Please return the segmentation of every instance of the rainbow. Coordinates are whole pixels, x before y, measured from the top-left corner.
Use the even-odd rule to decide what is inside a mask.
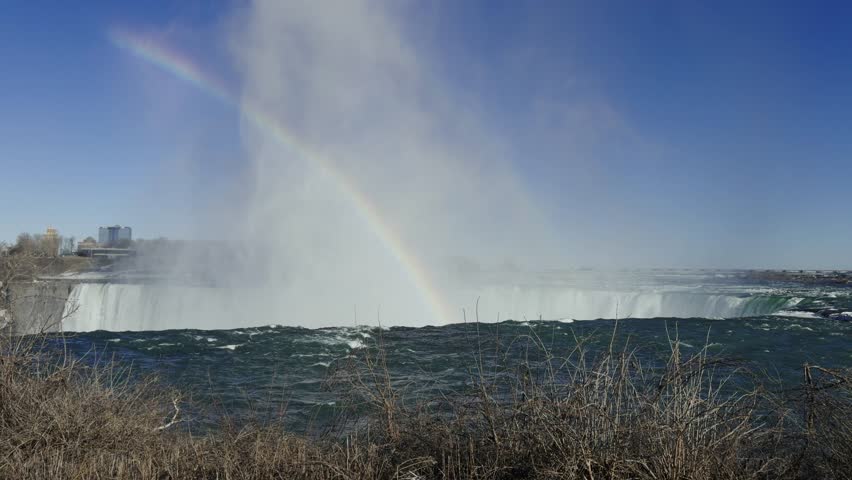
[[[384,221],[377,205],[337,168],[331,160],[302,141],[272,117],[256,107],[240,101],[217,79],[207,74],[190,60],[150,38],[119,28],[109,29],[108,38],[113,45],[142,59],[238,111],[258,128],[269,134],[282,144],[322,169],[351,201],[356,212],[399,264],[432,312],[438,324],[457,320],[458,314],[448,307],[430,277],[428,271],[416,255],[409,251],[400,237],[388,223]]]

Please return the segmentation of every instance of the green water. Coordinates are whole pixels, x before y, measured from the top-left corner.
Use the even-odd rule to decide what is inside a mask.
[[[521,362],[542,362],[547,354],[560,358],[572,354],[580,338],[592,354],[607,349],[612,338],[616,348],[637,348],[639,357],[650,363],[665,357],[675,339],[684,354],[696,353],[705,346],[711,354],[764,373],[777,380],[771,387],[781,390],[795,387],[800,380],[803,363],[832,367],[852,367],[852,323],[821,318],[796,318],[777,316],[761,316],[720,320],[698,319],[632,319],[619,321],[614,336],[615,320],[576,321],[504,322],[497,324],[458,324],[436,327],[378,329],[369,327],[316,329],[269,327],[226,330],[178,330],[151,332],[93,332],[55,340],[91,362],[101,359],[114,359],[132,367],[134,373],[156,373],[164,383],[186,391],[188,400],[197,406],[196,417],[200,423],[225,414],[235,416],[284,410],[292,429],[318,428],[336,413],[345,394],[327,383],[330,374],[366,349],[380,347],[386,352],[386,363],[392,382],[407,402],[466,392],[480,361],[486,371],[510,370]]]

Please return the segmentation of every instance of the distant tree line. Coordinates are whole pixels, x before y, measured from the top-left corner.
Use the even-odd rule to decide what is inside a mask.
[[[59,250],[61,237],[55,236],[48,236],[41,234],[20,233],[17,238],[15,244],[9,247],[7,251],[9,255],[22,255],[51,257],[59,255]]]

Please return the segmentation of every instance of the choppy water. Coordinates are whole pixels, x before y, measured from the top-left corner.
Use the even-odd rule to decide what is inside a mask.
[[[507,366],[517,359],[542,357],[537,341],[556,356],[568,355],[576,345],[576,338],[589,338],[592,351],[608,345],[615,320],[576,321],[572,322],[543,321],[484,324],[457,324],[437,327],[351,328],[308,329],[291,327],[266,327],[225,330],[177,330],[146,332],[117,332],[99,331],[74,335],[65,341],[74,354],[131,361],[136,372],[157,373],[166,382],[190,393],[196,404],[216,405],[220,412],[239,415],[251,409],[263,411],[285,407],[292,427],[299,430],[333,415],[342,393],[328,389],[325,381],[334,368],[362,348],[382,345],[387,353],[387,365],[395,385],[407,399],[424,399],[466,390],[481,352],[488,369],[496,362]],[[758,316],[732,319],[631,319],[618,322],[617,344],[637,346],[648,359],[667,353],[669,339],[677,336],[684,354],[694,353],[707,344],[710,352],[767,372],[783,381],[777,388],[795,385],[800,379],[803,362],[830,367],[852,366],[852,323],[821,318],[800,318],[776,316]]]

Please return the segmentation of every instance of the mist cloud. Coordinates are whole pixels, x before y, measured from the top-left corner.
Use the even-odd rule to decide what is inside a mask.
[[[447,259],[462,257],[488,262],[527,262],[553,254],[556,244],[546,222],[506,158],[500,140],[488,131],[487,122],[462,107],[432,66],[429,46],[415,45],[406,34],[405,4],[372,2],[258,1],[238,15],[230,43],[243,84],[242,97],[246,111],[260,108],[301,143],[309,145],[308,155],[248,121],[243,122],[242,136],[252,173],[251,195],[239,217],[234,241],[243,242],[252,274],[283,292],[287,300],[270,307],[306,316],[325,317],[340,315],[359,304],[365,312],[385,310],[394,323],[434,322],[420,286],[412,278],[412,269],[425,269],[424,277],[457,315],[476,300],[455,293]],[[378,226],[364,219],[363,206],[335,179],[340,176],[375,206],[382,225],[392,232],[407,256],[417,259],[417,266],[394,256]],[[330,160],[325,164],[314,159],[314,153]]]

